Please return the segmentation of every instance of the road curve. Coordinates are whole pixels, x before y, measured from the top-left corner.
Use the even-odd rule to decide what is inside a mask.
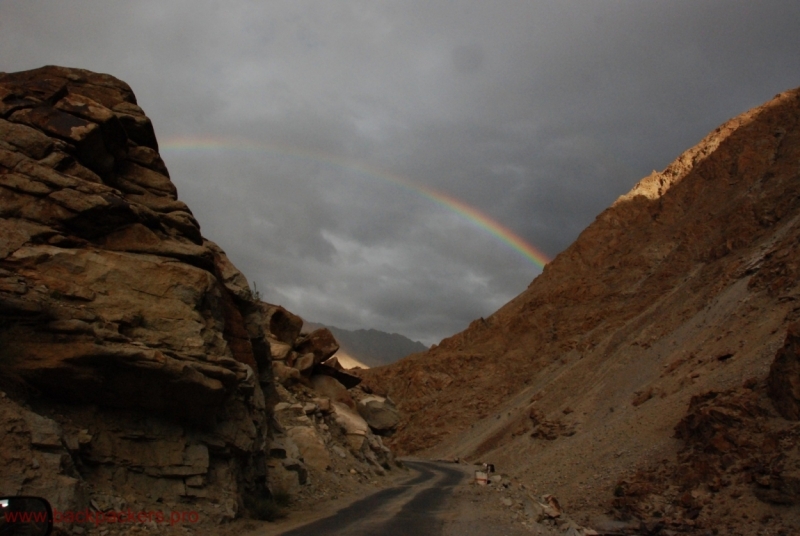
[[[443,463],[415,461],[406,461],[405,465],[420,474],[414,478],[400,485],[383,490],[354,503],[331,516],[283,533],[282,536],[311,536],[340,535],[365,536],[369,535],[398,536],[413,534],[421,536],[442,534],[443,520],[438,516],[446,499],[451,496],[453,487],[466,476],[464,471],[451,465]]]

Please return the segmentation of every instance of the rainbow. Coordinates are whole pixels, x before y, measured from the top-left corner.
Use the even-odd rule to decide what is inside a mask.
[[[426,186],[418,184],[405,177],[378,168],[362,162],[326,153],[272,143],[257,143],[247,140],[231,138],[191,137],[182,136],[169,138],[161,146],[162,152],[205,152],[214,150],[266,152],[278,155],[311,160],[357,172],[364,175],[378,178],[422,196],[455,213],[479,228],[499,239],[541,269],[551,260],[547,255],[527,242],[510,230],[477,209],[453,197]]]

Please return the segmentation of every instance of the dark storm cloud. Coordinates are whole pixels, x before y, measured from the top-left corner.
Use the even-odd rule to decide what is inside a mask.
[[[720,123],[800,83],[797,29],[800,25],[800,4],[793,1],[575,1],[342,1],[278,0],[267,2],[172,0],[125,2],[31,0],[0,3],[0,69],[10,72],[54,63],[108,72],[130,83],[155,126],[173,180],[210,238],[218,242],[263,294],[307,318],[347,328],[373,328],[399,332],[432,344],[491,312],[524,289],[539,272],[529,260],[477,224],[425,195],[415,184],[468,203],[552,256],[563,250],[596,215],[653,169],[661,169]],[[226,150],[171,150],[169,140],[193,136],[221,140]]]

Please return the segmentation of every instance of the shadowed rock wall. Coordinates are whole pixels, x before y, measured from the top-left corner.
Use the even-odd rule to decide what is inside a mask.
[[[0,365],[4,394],[0,402],[0,494],[37,493],[55,497],[58,509],[83,507],[91,499],[117,507],[139,501],[173,505],[186,500],[215,505],[208,517],[234,517],[245,489],[263,487],[266,479],[264,457],[267,428],[265,395],[259,382],[259,368],[269,368],[269,344],[265,338],[261,310],[252,298],[247,281],[215,244],[204,239],[190,209],[179,198],[159,153],[153,127],[127,84],[108,75],[54,66],[17,73],[0,73]],[[271,374],[266,374],[264,388],[272,389]]]

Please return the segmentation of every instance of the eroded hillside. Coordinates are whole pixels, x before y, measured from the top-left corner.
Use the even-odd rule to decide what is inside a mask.
[[[398,404],[404,418],[391,444],[403,451],[490,461],[519,476],[539,493],[554,493],[571,509],[583,509],[588,517],[610,512],[620,517],[654,519],[681,531],[718,526],[726,518],[732,534],[764,519],[778,530],[795,514],[777,504],[800,503],[800,460],[795,449],[799,428],[776,412],[766,390],[767,375],[778,351],[787,343],[787,328],[800,317],[797,281],[800,251],[800,91],[793,89],[719,127],[664,170],[649,175],[607,209],[512,302],[429,351],[362,374],[375,390],[385,390]],[[718,429],[709,424],[702,434],[675,431],[691,409],[715,414],[713,391],[733,415],[722,430],[748,430],[709,447]],[[774,437],[762,459],[754,460],[743,444]],[[711,452],[716,448],[727,449],[716,461],[700,461],[692,452]],[[677,476],[698,473],[686,481]]]

